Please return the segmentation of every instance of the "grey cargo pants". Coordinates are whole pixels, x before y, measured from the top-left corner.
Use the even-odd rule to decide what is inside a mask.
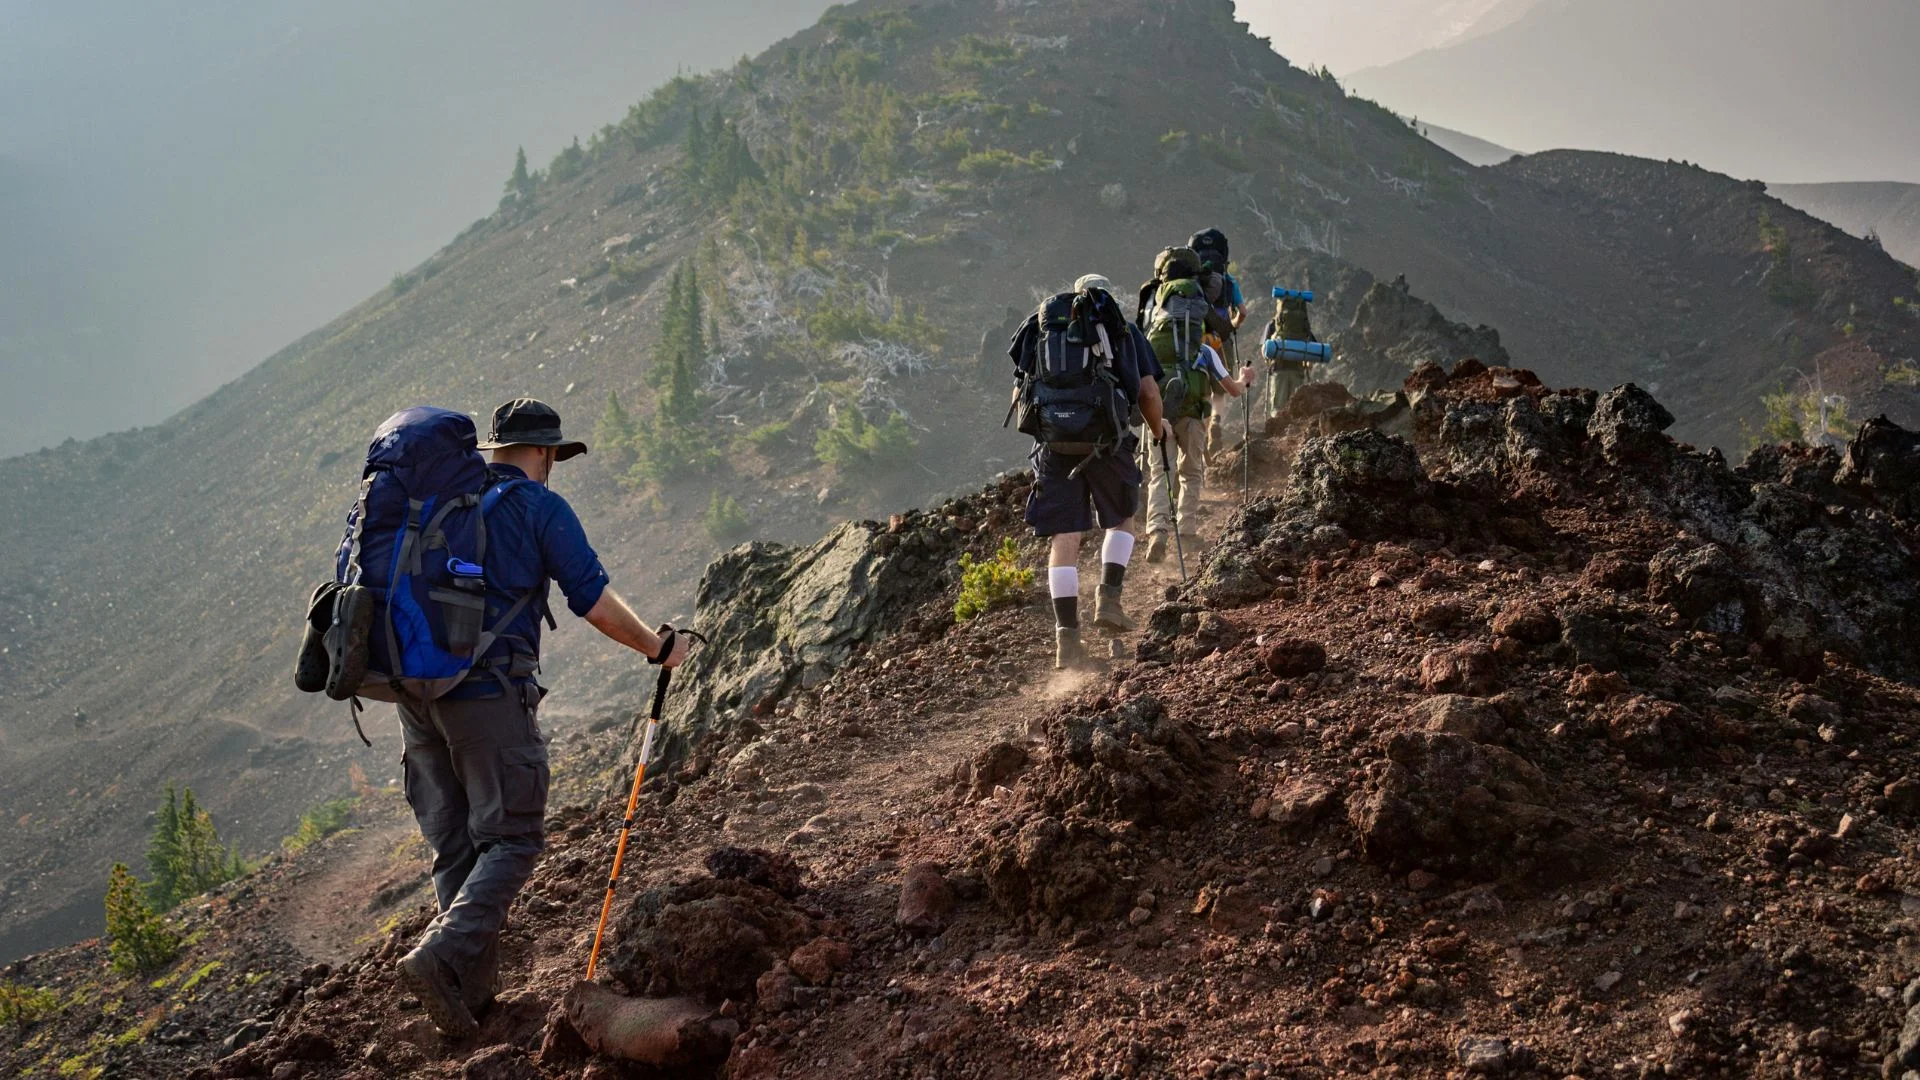
[[[517,694],[497,699],[431,702],[422,709],[401,703],[399,710],[405,745],[402,761],[406,798],[433,853],[432,872],[439,912],[417,943],[461,974],[496,940],[505,923],[509,905],[529,877],[544,846],[544,820],[550,780],[548,755],[532,708]]]

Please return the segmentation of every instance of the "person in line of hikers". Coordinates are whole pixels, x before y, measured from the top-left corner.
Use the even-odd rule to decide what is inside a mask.
[[[547,486],[555,464],[586,453],[589,447],[562,434],[560,415],[543,402],[523,397],[498,407],[484,443],[465,414],[426,408],[403,411],[383,425],[373,444],[359,500],[337,559],[337,582],[402,581],[401,571],[431,581],[443,564],[453,581],[417,593],[404,583],[392,589],[392,602],[424,626],[442,620],[433,637],[465,640],[470,667],[417,692],[402,692],[400,677],[371,675],[347,691],[398,701],[405,795],[432,853],[432,876],[439,910],[410,952],[397,962],[397,972],[442,1032],[463,1039],[498,992],[499,938],[511,903],[529,877],[542,850],[550,776],[547,749],[536,715],[545,691],[538,678],[542,625],[554,626],[547,604],[549,583],[558,583],[570,610],[607,637],[667,669],[683,662],[689,639],[666,628],[651,630],[609,586],[609,578],[568,501]],[[425,638],[384,626],[370,633],[366,670],[409,670],[400,642]],[[435,475],[444,491],[425,497]]]
[[[1156,260],[1155,277],[1141,289],[1138,320],[1165,375],[1160,384],[1162,405],[1171,429],[1166,454],[1150,453],[1149,466],[1152,478],[1148,501],[1148,561],[1163,561],[1168,547],[1167,534],[1177,528],[1183,540],[1197,534],[1207,438],[1206,422],[1213,410],[1209,399],[1217,392],[1238,398],[1254,384],[1254,369],[1244,366],[1234,373],[1205,341],[1211,325],[1219,337],[1218,323],[1225,322],[1209,302],[1198,279],[1202,271],[1200,257],[1189,247],[1165,249]],[[1169,519],[1167,461],[1176,455],[1178,522]]]
[[[1302,360],[1280,357],[1268,359],[1269,380],[1264,413],[1269,418],[1279,415],[1286,407],[1294,393],[1309,381],[1310,364]],[[1280,300],[1278,308],[1267,329],[1265,340],[1289,340],[1313,343],[1319,341],[1312,330],[1308,300],[1299,296],[1287,296]]]
[[[1078,565],[1082,535],[1097,526],[1106,530],[1101,552],[1102,578],[1095,594],[1094,623],[1114,634],[1137,627],[1121,605],[1126,572],[1133,552],[1142,478],[1133,454],[1137,442],[1129,418],[1137,406],[1150,433],[1168,433],[1150,357],[1141,355],[1141,337],[1129,324],[1103,277],[1087,274],[1071,290],[1048,299],[1021,327],[1008,347],[1017,380],[1011,409],[1019,415],[1019,430],[1036,440],[1031,456],[1036,480],[1024,516],[1037,535],[1050,540],[1049,589],[1056,620],[1056,669],[1084,666],[1088,657],[1080,634]]]
[[[1219,343],[1219,351],[1226,367],[1231,370],[1238,366],[1237,331],[1245,323],[1248,313],[1241,287],[1230,271],[1229,243],[1225,234],[1217,228],[1210,228],[1194,234],[1188,244],[1199,257],[1202,269],[1198,279],[1215,315],[1209,324],[1211,334]],[[1212,399],[1212,413],[1208,426],[1209,454],[1216,453],[1227,439],[1224,422],[1226,395],[1217,392]]]

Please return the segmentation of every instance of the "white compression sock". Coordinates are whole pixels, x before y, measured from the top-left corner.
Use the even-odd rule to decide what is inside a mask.
[[[1135,546],[1135,538],[1132,534],[1116,530],[1110,530],[1106,533],[1102,548],[1102,563],[1114,564],[1124,567],[1128,565]]]
[[[1077,566],[1051,567],[1049,573],[1050,594],[1053,599],[1077,598],[1079,593],[1079,579]]]

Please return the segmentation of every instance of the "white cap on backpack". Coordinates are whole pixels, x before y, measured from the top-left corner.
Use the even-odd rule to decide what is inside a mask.
[[[1079,278],[1074,284],[1074,292],[1080,292],[1095,289],[1112,292],[1112,285],[1109,279],[1103,275],[1093,274],[1087,274]]]

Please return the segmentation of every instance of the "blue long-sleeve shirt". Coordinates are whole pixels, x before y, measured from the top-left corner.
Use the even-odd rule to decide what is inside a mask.
[[[543,485],[522,483],[513,485],[487,515],[486,591],[487,611],[484,625],[489,628],[528,591],[535,591],[535,598],[500,632],[503,638],[518,637],[536,657],[539,651],[549,583],[558,584],[573,615],[584,617],[597,603],[610,581],[574,510],[563,497]],[[501,689],[497,680],[478,674],[446,696],[453,700],[499,696]],[[516,643],[504,640],[497,642],[480,661],[508,658]],[[527,479],[516,467],[496,464],[489,468],[495,481],[511,478]]]

